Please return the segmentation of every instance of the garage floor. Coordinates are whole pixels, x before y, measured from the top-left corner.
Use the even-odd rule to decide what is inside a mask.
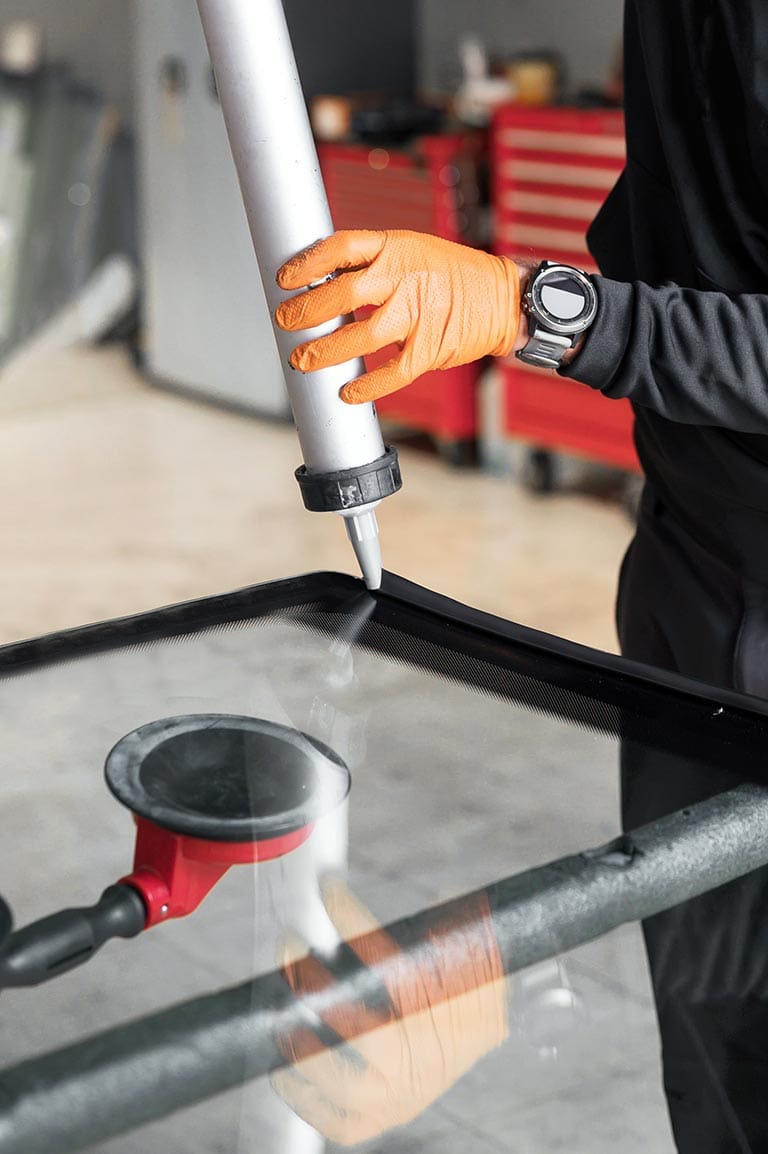
[[[293,431],[218,410],[148,387],[118,349],[72,352],[0,376],[0,525],[4,547],[0,586],[0,639],[6,641],[314,569],[352,569],[352,555],[340,524],[302,510],[291,474],[299,456]],[[439,684],[418,688],[420,718],[411,716],[417,689],[405,673],[357,664],[357,685],[370,690],[335,707],[341,740],[368,742],[350,818],[350,882],[382,920],[610,836],[617,828],[616,745],[542,717],[511,711]],[[0,887],[24,920],[65,904],[90,900],[122,867],[130,838],[123,814],[93,786],[93,769],[108,741],[145,717],[148,707],[178,712],[180,700],[226,711],[284,711],[291,721],[317,710],[317,693],[291,676],[296,653],[277,627],[244,657],[238,632],[174,646],[154,666],[151,649],[137,649],[129,667],[103,665],[96,679],[73,666],[63,686],[59,674],[40,676],[34,694],[13,678],[0,695],[5,774],[1,788],[8,825],[0,842]],[[670,1154],[672,1147],[661,1096],[657,1033],[639,931],[632,925],[555,963],[535,968],[514,988],[512,1038],[415,1123],[365,1147],[385,1153],[609,1154]],[[611,609],[615,574],[631,530],[623,511],[606,500],[571,492],[537,500],[506,479],[451,471],[427,453],[403,450],[404,490],[380,512],[386,567],[443,593],[533,626],[603,648],[615,648]],[[287,879],[265,869],[255,895],[247,870],[232,871],[198,914],[126,944],[116,942],[89,966],[37,991],[3,995],[0,1055],[10,1062],[170,1001],[243,978],[253,964],[270,966],[259,917],[242,917],[243,908],[283,914],[274,896]],[[103,1154],[307,1154],[321,1148],[311,1132],[292,1121],[264,1084],[106,1143]],[[539,1012],[553,991],[574,990],[577,1011],[554,1043]],[[380,751],[409,733],[415,766],[441,765],[439,798],[428,773],[406,775]],[[478,760],[469,801],[465,766]],[[141,959],[142,988],[127,977]]]

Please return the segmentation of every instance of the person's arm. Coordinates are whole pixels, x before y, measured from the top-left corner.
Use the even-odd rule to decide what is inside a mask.
[[[598,317],[585,338],[584,345],[560,374],[587,384],[613,398],[626,398],[678,423],[715,425],[742,432],[768,433],[768,295],[737,295],[689,289],[671,284],[655,288],[641,282],[626,283],[593,277],[599,299]]]
[[[298,346],[290,360],[301,371],[313,371],[394,344],[400,350],[393,360],[345,386],[341,396],[354,404],[372,400],[405,386],[426,371],[451,367],[488,355],[509,355],[527,343],[527,329],[519,301],[532,267],[417,232],[340,232],[291,259],[278,273],[279,285],[289,292],[331,276],[330,281],[291,298],[278,308],[277,321],[285,329],[301,331],[370,304],[376,309],[368,318]],[[614,281],[594,276],[599,302],[597,318],[581,345],[568,354],[562,373],[616,398],[625,397],[676,422],[718,426],[745,432],[768,433],[768,295],[736,295],[683,288]]]

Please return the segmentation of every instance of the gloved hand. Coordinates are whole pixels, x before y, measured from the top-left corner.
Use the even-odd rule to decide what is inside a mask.
[[[280,1042],[283,1053],[293,1064],[273,1074],[272,1085],[293,1110],[331,1141],[349,1146],[414,1119],[481,1058],[505,1039],[508,1033],[506,988],[502,964],[485,897],[468,901],[460,920],[441,928],[453,934],[450,954],[440,950],[435,936],[415,958],[405,955],[340,881],[325,884],[323,894],[328,912],[342,937],[365,965],[379,970],[391,1002],[388,1012],[350,1003],[324,1016],[325,1021],[347,1044],[329,1049],[309,1029]],[[316,957],[306,956],[306,945],[298,938],[285,945],[281,964],[287,980],[297,996],[322,990],[333,983],[333,978]]]
[[[340,396],[349,403],[368,402],[404,387],[429,370],[451,368],[490,355],[505,355],[513,349],[520,321],[520,291],[518,269],[513,261],[426,234],[401,231],[340,231],[298,254],[279,269],[276,280],[283,290],[296,290],[335,273],[334,278],[281,304],[276,311],[277,324],[288,332],[310,328],[369,305],[378,306],[369,317],[299,346],[290,357],[293,367],[309,373],[367,354],[394,343],[401,348],[396,358],[344,386]]]

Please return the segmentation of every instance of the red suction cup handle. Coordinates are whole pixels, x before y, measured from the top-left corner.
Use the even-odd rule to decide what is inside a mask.
[[[194,911],[231,864],[265,861],[288,854],[308,839],[316,821],[336,809],[346,798],[350,785],[350,772],[338,755],[316,739],[282,725],[262,719],[220,714],[201,714],[156,720],[126,735],[111,751],[105,765],[106,780],[113,794],[133,812],[138,827],[133,872],[121,880],[139,892],[147,908],[147,927],[170,918],[182,917]]]
[[[250,842],[231,842],[211,841],[173,832],[141,817],[136,817],[137,831],[133,872],[119,881],[139,891],[147,911],[146,929],[162,921],[186,916],[195,910],[231,865],[269,861],[288,854],[304,843],[312,833],[313,823],[283,836]]]

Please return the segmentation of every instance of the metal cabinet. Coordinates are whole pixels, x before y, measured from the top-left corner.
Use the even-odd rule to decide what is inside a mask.
[[[135,68],[140,189],[141,237],[144,284],[145,366],[150,377],[214,399],[245,406],[263,414],[288,417],[289,411],[284,382],[215,88],[196,4],[186,0],[136,0]]]
[[[432,233],[467,245],[478,241],[480,169],[486,155],[486,134],[467,132],[419,137],[405,147],[375,148],[361,144],[321,144],[319,154],[335,228],[362,228],[408,229]],[[482,362],[475,362],[454,368],[426,373],[407,388],[377,400],[378,414],[393,425],[430,434],[449,463],[463,464],[471,460],[477,431],[477,385]],[[397,351],[391,346],[365,358],[369,371],[391,358]]]
[[[529,260],[532,255],[557,260],[594,272],[598,271],[586,247],[585,232],[624,167],[625,151],[623,116],[621,111],[510,107],[499,110],[492,130],[492,148],[495,249],[502,255]],[[631,470],[640,469],[632,440],[633,419],[629,402],[610,400],[578,383],[510,358],[500,363],[504,381],[504,433],[542,448],[571,451],[593,460]]]

